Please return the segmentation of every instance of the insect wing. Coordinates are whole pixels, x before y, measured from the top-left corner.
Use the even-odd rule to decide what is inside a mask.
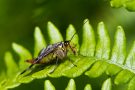
[[[45,48],[41,50],[41,51],[36,61],[36,62],[40,62],[38,61],[42,60],[42,58],[47,56],[49,54],[56,50],[56,48],[60,45],[62,45],[62,42],[57,42],[59,43],[49,45]]]
[[[55,43],[57,44],[52,44],[47,46],[46,48],[42,50],[39,56],[44,56],[45,57],[46,56],[55,50],[61,43]]]
[[[42,49],[39,55],[39,58],[41,56],[45,56],[52,52],[53,50],[52,45],[48,45],[47,47]]]

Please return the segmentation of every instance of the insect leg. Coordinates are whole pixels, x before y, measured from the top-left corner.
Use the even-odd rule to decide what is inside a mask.
[[[31,64],[29,67],[19,74],[22,74],[26,72],[26,71],[31,69],[34,64]]]
[[[53,73],[58,66],[58,58],[56,56],[56,64],[52,71],[49,73]]]
[[[73,47],[69,44],[70,49],[71,49],[74,54],[75,56],[76,54],[76,50],[73,48],[75,47]]]

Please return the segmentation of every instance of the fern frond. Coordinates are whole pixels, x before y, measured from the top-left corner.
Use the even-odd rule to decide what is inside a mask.
[[[70,54],[68,56],[73,62],[73,63],[78,66],[76,67],[67,59],[63,62],[59,64],[55,71],[51,73],[55,66],[55,62],[53,65],[47,65],[43,67],[40,67],[43,65],[38,65],[34,67],[30,70],[26,71],[26,73],[19,75],[22,70],[26,69],[29,65],[23,61],[33,58],[31,54],[27,49],[20,45],[15,43],[12,44],[13,49],[19,56],[20,57],[18,66],[16,63],[15,63],[11,53],[7,52],[5,55],[5,61],[7,68],[6,76],[4,76],[6,74],[2,73],[0,75],[5,77],[2,79],[0,76],[0,88],[4,89],[13,88],[18,86],[22,83],[29,83],[35,79],[43,79],[48,77],[53,78],[66,77],[71,78],[75,78],[81,76],[88,76],[90,81],[92,77],[93,78],[103,77],[105,78],[103,83],[101,87],[102,90],[108,90],[115,89],[115,85],[127,84],[127,86],[124,90],[134,90],[135,88],[134,83],[135,85],[135,65],[134,67],[135,61],[135,41],[129,53],[126,53],[126,39],[124,31],[122,27],[118,25],[114,38],[114,44],[111,50],[111,43],[109,35],[107,30],[106,27],[103,22],[99,22],[97,29],[97,39],[96,41],[94,31],[88,20],[86,18],[87,22],[83,25],[82,42],[82,43],[83,44],[79,45],[79,38],[78,34],[76,34],[72,41],[73,44],[78,45],[76,46],[78,53],[78,55],[74,55]],[[39,51],[46,46],[46,42],[43,35],[38,27],[36,27],[35,30],[34,37],[35,39],[34,56],[37,56]],[[57,28],[50,22],[49,21],[47,26],[48,30],[48,34],[50,42],[50,44],[58,42],[63,41],[63,38],[61,34]],[[66,31],[66,39],[69,40],[76,31],[73,25],[69,25],[68,29]],[[66,89],[67,90],[72,88],[72,90],[76,90],[77,85],[75,85],[75,80],[71,79]],[[45,90],[49,89],[50,88],[51,90],[55,90],[55,88],[51,83],[49,80],[45,81],[44,86]],[[83,90],[91,90],[93,86],[89,83],[87,83]],[[108,77],[104,77],[105,74]]]
[[[34,46],[35,44],[34,49],[34,57],[38,57],[37,56],[41,49],[44,49],[42,48],[46,47],[46,41],[45,41],[43,36],[39,27],[36,27],[35,30],[34,34],[35,42]]]
[[[75,81],[72,79],[71,79],[68,84],[65,90],[76,90],[76,88]]]
[[[104,81],[102,86],[101,90],[111,90],[112,86],[111,84],[111,80],[109,77],[108,79]],[[70,79],[66,88],[64,89],[67,90],[77,90],[76,87],[76,85],[74,79]],[[49,80],[45,80],[44,89],[45,90],[57,90],[55,88]],[[85,85],[84,90],[92,90],[92,88],[90,84],[86,84],[86,87]]]
[[[44,90],[55,90],[55,88],[51,83],[49,80],[46,80],[44,84]]]
[[[112,83],[110,78],[108,78],[108,79],[104,81],[102,86],[101,90],[112,90]]]
[[[135,11],[135,0],[111,0],[110,2],[111,6],[116,8],[120,7],[124,7],[128,10],[131,11]]]
[[[91,86],[92,85],[88,84],[84,87],[84,90],[92,90]]]

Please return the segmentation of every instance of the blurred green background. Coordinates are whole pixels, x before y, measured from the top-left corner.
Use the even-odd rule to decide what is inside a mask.
[[[9,50],[12,51],[12,42],[14,42],[18,43],[22,45],[31,51],[32,54],[33,50],[34,42],[33,34],[35,26],[39,26],[44,34],[45,37],[46,35],[46,25],[48,21],[52,21],[60,30],[61,33],[65,34],[66,29],[70,23],[74,25],[76,29],[81,29],[83,22],[84,19],[88,18],[94,29],[96,32],[98,22],[103,21],[106,25],[109,31],[110,35],[113,41],[113,36],[117,26],[121,24],[124,29],[126,34],[128,47],[130,47],[130,43],[131,45],[134,39],[135,41],[135,32],[134,28],[135,24],[135,12],[130,12],[124,9],[125,8],[114,9],[116,8],[111,8],[109,1],[110,0],[0,0],[0,68],[2,69],[3,64],[4,62],[3,57],[4,59],[4,53]]]

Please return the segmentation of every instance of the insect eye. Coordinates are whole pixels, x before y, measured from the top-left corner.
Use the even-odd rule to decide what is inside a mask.
[[[69,42],[65,41],[64,44],[66,46],[68,46]]]

